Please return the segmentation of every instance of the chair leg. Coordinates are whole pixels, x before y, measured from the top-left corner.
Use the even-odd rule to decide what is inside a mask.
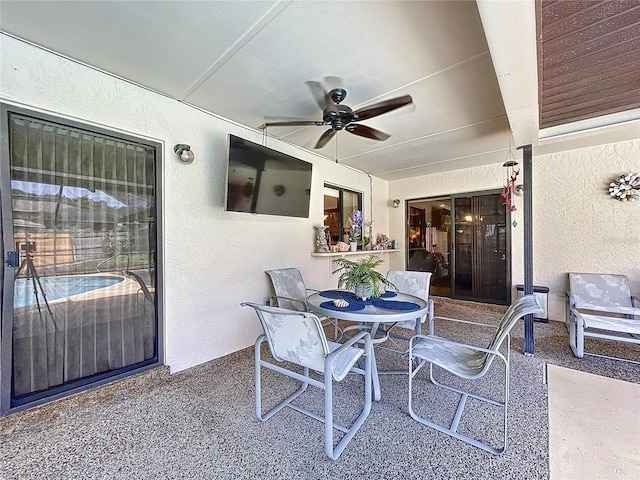
[[[305,391],[310,383],[307,382],[302,382],[301,387],[284,400],[279,403],[269,411],[265,413],[262,412],[261,397],[261,369],[263,362],[260,355],[261,351],[261,345],[266,339],[266,335],[262,335],[256,340],[254,356],[255,354],[255,381],[256,395],[255,399],[256,413],[257,418],[264,422],[269,419],[283,408],[290,405],[291,402]],[[308,377],[309,373],[308,368],[304,368],[303,373],[304,377]]]
[[[262,421],[266,421],[286,406],[317,420],[325,423],[325,448],[327,456],[334,461],[338,458],[370,413],[372,400],[372,387],[373,383],[372,368],[374,364],[373,357],[373,351],[370,339],[365,341],[364,369],[353,368],[353,372],[364,375],[364,406],[362,412],[349,428],[334,422],[333,415],[333,379],[330,367],[325,369],[324,383],[309,377],[309,368],[303,368],[303,374],[289,371],[279,366],[262,360],[260,354],[261,344],[266,341],[266,335],[261,335],[256,342],[254,355],[255,359],[256,417]],[[267,412],[263,414],[261,403],[261,372],[262,366],[302,382],[300,388]],[[309,384],[324,389],[325,406],[324,417],[296,405],[291,402],[304,392]],[[337,445],[333,447],[333,429],[341,431],[344,435]]]
[[[362,411],[358,417],[349,428],[345,432],[342,438],[334,448],[333,443],[333,430],[338,427],[333,423],[333,408],[332,377],[327,368],[324,375],[325,389],[325,451],[327,456],[333,460],[337,460],[342,453],[349,442],[362,425],[370,413],[372,401],[372,349],[370,343],[368,348],[371,352],[365,354],[364,359],[363,378],[364,376],[364,406]],[[341,428],[337,428],[343,431],[345,431]]]
[[[578,358],[584,358],[584,322],[582,318],[577,316],[572,315],[569,320],[569,334],[570,346],[574,354]]]
[[[413,363],[410,358],[409,363],[409,389],[408,408],[410,416],[415,420],[436,430],[463,441],[488,452],[497,455],[501,454],[505,451],[507,444],[507,410],[509,386],[509,366],[507,362],[503,360],[505,367],[505,379],[504,402],[497,401],[490,398],[477,395],[446,385],[437,381],[433,375],[433,365],[425,360],[421,360],[417,368],[413,369]],[[428,363],[429,365],[430,378],[433,384],[441,388],[457,393],[461,396],[456,411],[456,413],[449,428],[444,427],[425,418],[417,414],[413,408],[413,377]],[[461,418],[466,402],[469,397],[503,408],[503,446],[500,448],[496,448],[471,437],[457,432],[457,428]]]

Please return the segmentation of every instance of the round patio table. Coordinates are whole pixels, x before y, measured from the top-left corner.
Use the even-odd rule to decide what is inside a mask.
[[[419,319],[428,312],[428,305],[426,301],[418,297],[402,293],[387,292],[378,298],[365,301],[357,299],[352,292],[344,290],[326,290],[312,294],[308,298],[308,304],[311,311],[317,315],[355,322],[362,324],[367,324],[366,329],[370,331],[371,337],[375,337],[380,324],[391,324],[401,321]],[[378,372],[374,354],[372,364],[373,400],[379,401],[381,396]],[[344,299],[350,304],[345,308],[336,307],[332,302],[336,299]]]

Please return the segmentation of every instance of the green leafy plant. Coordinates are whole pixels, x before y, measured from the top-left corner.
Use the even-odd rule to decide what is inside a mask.
[[[374,255],[369,255],[368,257],[356,262],[343,257],[337,258],[331,262],[338,266],[331,274],[340,274],[338,281],[338,288],[345,288],[351,290],[355,290],[358,285],[364,284],[371,297],[379,297],[384,291],[382,287],[388,287],[397,290],[397,287],[380,273],[375,269],[384,261]]]

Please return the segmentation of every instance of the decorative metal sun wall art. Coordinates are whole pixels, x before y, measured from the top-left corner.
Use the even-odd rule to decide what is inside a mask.
[[[617,179],[611,182],[609,186],[609,193],[612,198],[622,202],[635,201],[640,197],[640,173],[630,173],[626,175],[622,175]]]

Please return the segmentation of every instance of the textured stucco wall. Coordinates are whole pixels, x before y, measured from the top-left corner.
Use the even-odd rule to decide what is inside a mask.
[[[366,219],[370,211],[370,178],[271,138],[267,146],[314,163],[310,219],[274,217],[223,212],[227,133],[232,133],[260,143],[262,134],[241,127],[0,34],[0,97],[3,101],[160,141],[164,144],[163,181],[163,210],[165,361],[174,372],[252,345],[260,329],[254,314],[238,305],[243,300],[264,301],[271,290],[264,269],[297,265],[313,288],[335,287],[328,260],[311,257],[315,226],[322,223],[322,184],[328,182],[364,192]],[[563,319],[562,299],[568,271],[619,272],[629,275],[634,291],[640,294],[640,275],[638,257],[640,249],[640,203],[624,204],[610,200],[605,191],[609,181],[617,175],[640,170],[640,141],[632,141],[537,157],[534,150],[534,283],[550,287],[550,318]],[[493,165],[388,183],[382,180],[372,179],[375,234],[382,232],[403,242],[405,223],[403,208],[390,208],[390,199],[407,199],[501,188],[504,177],[501,158]],[[513,232],[513,284],[522,283],[522,210],[514,214],[519,225]],[[197,157],[192,165],[183,165],[174,157],[173,146],[177,143],[190,143]],[[404,259],[401,253],[387,254],[392,268],[404,268]]]
[[[640,139],[573,150],[542,156],[533,156],[533,212],[534,284],[549,287],[549,319],[564,320],[564,293],[568,287],[567,272],[621,273],[628,276],[634,293],[640,296],[640,202],[624,203],[612,200],[608,194],[608,184],[621,174],[640,171]],[[389,198],[411,199],[465,192],[471,192],[501,188],[504,177],[503,161],[494,165],[431,175],[389,183]],[[512,231],[512,285],[524,283],[523,254],[523,221],[522,200],[518,199],[514,217],[518,224]],[[404,210],[400,208],[391,210],[389,222],[390,230],[399,232],[405,229]],[[392,266],[402,268],[404,259],[399,256]]]
[[[564,318],[564,293],[568,288],[567,272],[617,273],[629,276],[632,292],[640,296],[640,201],[622,203],[611,199],[608,193],[609,183],[623,174],[640,171],[640,139],[568,151],[536,157],[534,152],[533,166],[534,250],[534,283],[550,287],[549,305],[551,318],[560,320]],[[520,284],[523,280],[522,261],[517,256],[514,260],[513,278]]]
[[[227,134],[232,133],[258,143],[262,141],[261,133],[247,129],[3,35],[0,35],[0,98],[6,102],[163,142],[163,209],[165,362],[175,372],[251,345],[261,330],[254,311],[238,306],[243,301],[264,302],[270,294],[270,285],[264,269],[294,266],[301,268],[310,288],[336,288],[336,278],[330,276],[329,259],[310,257],[314,244],[314,226],[323,223],[323,185],[325,181],[364,192],[366,218],[370,218],[370,178],[275,139],[268,139],[267,146],[314,163],[309,219],[263,216],[227,212],[223,210],[227,153]],[[377,231],[387,232],[387,213],[388,183],[373,178],[374,213]],[[189,143],[197,157],[191,166],[180,163],[172,150],[176,143]]]

